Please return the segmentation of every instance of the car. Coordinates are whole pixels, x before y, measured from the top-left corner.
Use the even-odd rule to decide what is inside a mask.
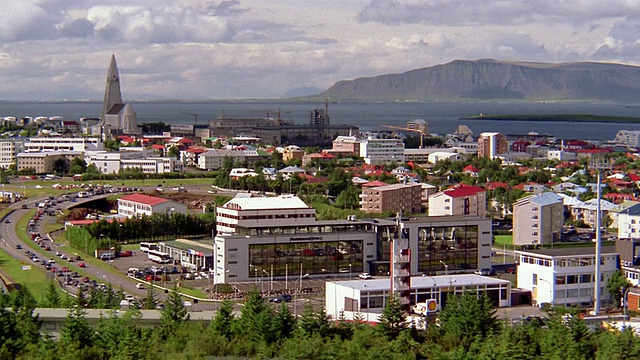
[[[474,270],[474,274],[479,275],[486,276],[495,275],[495,271],[491,268],[486,268],[475,271]]]
[[[19,244],[17,244],[16,247],[17,250],[21,250],[22,248],[23,247]]]
[[[51,247],[49,246],[45,246],[44,250],[45,249],[47,251],[51,251]]]
[[[358,274],[358,277],[362,279],[370,279],[373,277],[368,273],[365,272],[363,273]]]
[[[162,279],[160,277],[152,275],[149,275],[145,277],[145,280],[149,282],[154,281],[161,281]]]
[[[60,270],[65,273],[70,271],[68,267],[64,267]]]
[[[124,299],[128,301],[132,301],[136,299],[135,298],[133,295],[128,294],[126,295],[125,295]]]
[[[82,262],[77,265],[81,268],[85,268],[86,266],[87,265],[83,262]]]
[[[139,289],[145,289],[146,287],[146,285],[142,283],[138,283],[137,285],[136,283],[136,288]]]
[[[56,251],[55,255],[59,257],[62,255],[63,255],[60,251]]]
[[[515,274],[517,270],[516,271],[516,267],[509,267],[505,269],[505,273],[511,274]]]
[[[64,254],[63,253],[60,257],[61,259],[66,260],[69,258]]]
[[[10,219],[6,219],[5,222],[6,224],[10,224],[11,222],[11,220]]]
[[[291,302],[292,300],[292,296],[289,294],[282,294],[272,300],[276,303],[287,302]]]

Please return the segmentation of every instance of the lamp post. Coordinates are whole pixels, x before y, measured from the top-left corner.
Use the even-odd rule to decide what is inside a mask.
[[[538,281],[545,282],[549,287],[549,303],[553,304],[554,300],[553,302],[552,290],[553,290],[550,282],[544,279],[540,278],[539,277]],[[540,305],[539,303],[538,305]]]
[[[626,320],[626,314],[628,294],[629,290],[634,286],[630,286],[626,288],[623,294],[623,325]]]
[[[297,297],[298,293],[302,291],[302,279],[309,276],[308,272],[307,274],[301,275],[297,280],[296,278],[296,283],[299,281],[300,286],[298,290],[294,294],[294,317],[298,318],[297,317]]]
[[[445,269],[445,276],[448,275],[448,266],[444,261],[440,260],[439,262],[443,265],[444,265]]]
[[[269,275],[269,274],[266,270],[262,269],[261,284],[262,282],[261,286],[263,293],[264,291],[264,275],[265,273],[268,277]]]
[[[349,263],[349,280],[353,279],[352,278],[352,265],[353,264]]]

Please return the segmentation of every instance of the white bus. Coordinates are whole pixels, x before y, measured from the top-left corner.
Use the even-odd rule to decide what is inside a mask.
[[[171,259],[168,253],[161,252],[157,250],[149,250],[148,255],[148,259],[152,261],[157,263],[166,264],[171,263]]]
[[[142,242],[138,245],[140,245],[140,251],[146,253],[147,253],[151,250],[159,250],[158,246],[156,243]]]

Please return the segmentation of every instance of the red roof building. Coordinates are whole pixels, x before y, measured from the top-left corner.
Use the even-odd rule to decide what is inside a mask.
[[[429,216],[448,216],[465,215],[486,216],[486,191],[482,188],[475,186],[469,186],[467,185],[461,186],[460,185],[429,196],[429,203],[428,210]]]
[[[123,216],[132,217],[150,216],[156,213],[161,213],[163,212],[172,213],[176,212],[181,213],[187,213],[187,208],[185,204],[162,198],[141,194],[129,194],[118,199],[118,214]]]

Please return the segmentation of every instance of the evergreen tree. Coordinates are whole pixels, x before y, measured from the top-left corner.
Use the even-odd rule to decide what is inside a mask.
[[[161,327],[165,338],[175,334],[189,319],[189,315],[176,285],[169,292],[167,300],[165,304],[165,308],[162,312],[161,317]]]
[[[406,312],[402,310],[399,302],[396,297],[393,296],[389,298],[380,318],[380,323],[378,329],[391,340],[395,339],[403,330],[407,329],[408,325],[406,321],[407,317]]]
[[[60,294],[57,287],[53,281],[51,281],[48,286],[45,295],[43,303],[43,307],[56,308],[61,308],[61,301]]]
[[[148,285],[146,295],[142,302],[142,308],[146,310],[151,310],[155,309],[158,302],[157,299],[157,293],[154,286],[150,285]]]
[[[500,328],[500,324],[495,314],[491,301],[484,293],[480,296],[473,293],[465,293],[461,295],[452,295],[447,297],[447,302],[439,317],[441,322],[441,329],[445,336],[449,334],[449,339],[455,339],[466,348],[477,338],[482,339],[490,334],[497,332]]]
[[[64,349],[78,349],[89,348],[93,346],[94,336],[94,332],[88,323],[85,317],[85,313],[84,309],[78,306],[75,306],[70,309],[66,318],[63,322],[60,340],[60,346]]]
[[[273,312],[267,305],[257,290],[253,290],[249,292],[247,299],[241,312],[241,316],[237,324],[238,333],[242,334],[257,342],[265,341],[270,343],[274,338],[272,333],[273,321]]]
[[[16,330],[19,334],[18,347],[21,349],[25,349],[32,346],[37,346],[40,340],[40,328],[42,324],[38,316],[34,316],[34,312],[37,302],[25,284],[18,289],[18,291],[13,291],[13,310],[16,320]]]
[[[297,332],[299,336],[310,336],[314,334],[318,334],[321,336],[327,336],[330,332],[330,327],[326,313],[323,308],[317,311],[314,310],[313,305],[309,302],[307,302],[300,317],[297,321]]]
[[[220,305],[217,311],[215,316],[212,320],[210,324],[211,330],[215,333],[223,336],[228,339],[231,339],[235,325],[233,324],[237,321],[233,312],[233,303],[229,300],[224,300]]]
[[[288,306],[284,301],[280,305],[279,309],[275,316],[273,324],[273,329],[272,331],[276,339],[283,340],[290,337],[295,329],[295,319]]]

